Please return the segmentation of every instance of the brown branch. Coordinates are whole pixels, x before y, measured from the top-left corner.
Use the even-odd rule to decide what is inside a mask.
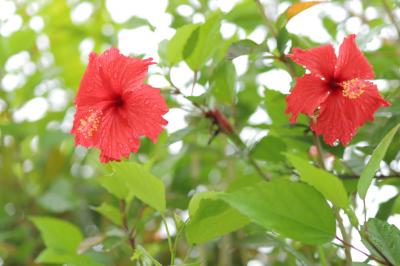
[[[381,259],[367,253],[361,250],[349,243],[348,243],[345,241],[336,236],[336,239],[340,241],[344,246],[347,246],[356,250],[364,255],[369,259],[374,260],[385,265],[387,265],[387,262],[382,260]]]

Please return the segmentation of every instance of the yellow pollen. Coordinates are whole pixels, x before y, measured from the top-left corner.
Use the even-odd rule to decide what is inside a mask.
[[[359,97],[365,92],[364,88],[368,86],[368,82],[356,78],[354,79],[340,83],[343,88],[343,96],[344,96],[351,99],[355,99]]]
[[[97,130],[99,126],[100,120],[102,113],[100,110],[95,111],[91,109],[89,109],[89,111],[86,117],[79,120],[80,123],[78,129],[79,132],[86,138],[92,137],[93,135]]]

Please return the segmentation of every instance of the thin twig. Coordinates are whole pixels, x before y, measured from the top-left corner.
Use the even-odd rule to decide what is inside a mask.
[[[129,243],[133,251],[134,249],[135,251],[136,242],[135,244],[134,230],[129,228],[127,217],[126,203],[125,200],[120,200],[120,212],[122,224],[123,228],[126,233],[128,240]]]
[[[382,0],[383,6],[385,10],[396,30],[399,38],[400,38],[400,28],[394,15],[392,12],[392,10],[387,1],[388,0]]]
[[[265,24],[271,33],[276,39],[277,36],[277,32],[273,24],[269,19],[264,9],[264,7],[260,0],[255,0],[255,2],[259,9],[262,17],[264,21]]]
[[[335,215],[338,222],[339,228],[343,238],[345,242],[350,244],[350,246],[346,245],[344,247],[345,254],[346,260],[346,264],[347,266],[351,266],[352,264],[351,246],[350,242],[351,244],[350,234],[348,234],[345,227],[341,216],[340,215],[339,210],[335,207],[334,206]]]
[[[314,143],[317,149],[317,157],[319,165],[321,168],[326,170],[326,166],[325,166],[323,150],[321,142],[319,137],[314,131],[313,133],[313,137]]]
[[[168,244],[170,253],[170,264],[171,266],[175,264],[175,255],[174,248],[173,248],[171,235],[169,231],[168,225],[164,216],[162,215],[161,214],[162,222],[166,230],[168,240]]]
[[[361,253],[367,257],[368,257],[368,259],[374,260],[385,265],[387,265],[386,261],[381,260],[381,259],[367,253],[361,250],[349,243],[348,243],[345,241],[336,236],[336,239],[340,241],[344,246],[347,246],[354,249],[355,250]]]
[[[324,162],[323,151],[322,145],[319,136],[314,132],[313,131],[314,143],[317,149],[317,157],[319,161],[320,167],[324,169],[325,170],[327,170]],[[341,232],[343,238],[347,243],[351,243],[350,235],[348,234],[344,225],[342,217],[340,216],[339,209],[335,207],[333,207],[338,225]],[[346,266],[350,266],[352,265],[352,261],[351,250],[349,246],[344,246],[345,255],[346,259]]]

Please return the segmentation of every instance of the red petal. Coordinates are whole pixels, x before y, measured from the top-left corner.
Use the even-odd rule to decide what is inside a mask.
[[[352,34],[345,38],[340,48],[339,55],[335,72],[335,79],[338,81],[344,81],[353,79],[357,78],[362,79],[367,79],[371,80],[374,79],[374,74],[372,66],[368,62],[364,55],[362,53],[357,46],[355,39],[356,35]]]
[[[290,119],[291,123],[295,123],[298,115],[301,113],[306,114],[310,116],[314,114],[315,110],[319,107],[321,103],[325,101],[329,94],[329,88],[325,81],[311,74],[307,74],[300,78],[297,78],[295,87],[294,88],[290,95],[286,97],[287,105],[286,113],[292,113],[292,117]]]
[[[163,125],[167,124],[166,120],[161,117],[168,112],[168,108],[164,100],[160,94],[160,90],[145,84],[139,89],[133,91],[126,95],[126,113],[127,121],[136,135],[149,137],[154,142],[156,142],[158,136],[163,130]]]
[[[152,62],[151,58],[143,60],[136,58],[127,57],[119,53],[118,48],[110,48],[102,54],[98,56],[94,53],[91,53],[89,59],[89,64],[80,84],[79,90],[75,102],[78,105],[94,105],[100,102],[114,100],[115,96],[121,94],[125,91],[136,90],[134,89],[139,88],[146,78],[148,67]]]
[[[113,97],[113,92],[107,89],[102,82],[98,73],[98,56],[92,52],[89,57],[89,63],[81,81],[80,84],[77,96],[75,100],[75,104],[79,106],[91,106],[95,105],[100,102],[108,100]]]
[[[337,59],[332,45],[325,45],[320,47],[303,50],[298,48],[293,48],[293,53],[288,55],[294,62],[303,66],[307,69],[313,74],[317,76],[325,78],[326,80],[330,80],[333,76]]]
[[[320,114],[317,119],[316,123],[312,123],[312,129],[319,135],[323,135],[326,143],[333,145],[338,139],[343,145],[347,145],[355,134],[358,128],[368,121],[373,121],[374,117],[374,113],[381,107],[390,105],[380,95],[375,85],[369,82],[369,86],[364,88],[364,93],[357,98],[350,98],[343,95],[343,91],[339,89],[332,92],[325,102],[321,104]]]
[[[133,58],[122,55],[117,48],[111,48],[98,57],[98,70],[101,78],[106,85],[117,93],[121,93],[127,90],[133,90],[139,88],[144,81],[147,75],[148,69],[148,65],[153,64],[151,58],[146,59],[142,60],[137,58]]]
[[[130,127],[130,126],[121,114],[123,110],[115,109],[117,108],[112,109],[110,108],[105,114],[102,121],[102,124],[96,136],[96,145],[101,151],[100,159],[102,163],[112,160],[120,161],[123,158],[128,158],[131,152],[137,152],[139,148],[140,144],[140,136],[134,133],[134,129]]]

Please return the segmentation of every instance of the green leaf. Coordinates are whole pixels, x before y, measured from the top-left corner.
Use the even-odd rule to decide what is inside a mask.
[[[135,249],[135,251],[131,259],[131,260],[135,261],[136,260],[141,261],[140,265],[147,265],[162,266],[162,264],[157,261],[143,246],[139,245],[137,245]]]
[[[255,222],[261,225],[267,229],[273,230],[287,237],[309,244],[321,244],[329,242],[335,236],[336,228],[334,215],[332,210],[319,192],[307,184],[290,182],[285,180],[275,180],[271,182],[262,182],[258,184],[246,187],[240,190],[230,193],[221,194],[220,197],[234,208],[238,210]]]
[[[362,199],[365,199],[367,191],[376,172],[380,168],[380,163],[384,157],[387,150],[393,138],[400,127],[400,124],[399,124],[389,131],[389,132],[382,140],[378,145],[374,151],[369,161],[363,171],[360,177],[358,185],[358,193]]]
[[[36,264],[37,263],[56,264],[60,264],[68,266],[104,266],[104,265],[97,262],[92,258],[88,256],[79,255],[73,254],[61,254],[57,251],[51,249],[47,249],[40,253],[40,254],[35,260]]]
[[[384,202],[380,203],[377,214],[374,217],[380,220],[387,220],[391,214],[396,213],[395,206],[396,208],[396,204],[400,203],[399,201],[400,197],[397,195],[395,195],[395,196],[391,198]]]
[[[281,55],[282,54],[283,54],[287,46],[288,40],[289,42],[289,32],[285,29],[287,28],[283,28],[279,30],[277,37],[277,48]]]
[[[126,186],[125,181],[126,178],[123,176],[119,176],[107,175],[99,179],[99,183],[110,193],[112,194],[119,199],[127,199],[129,195],[129,188]]]
[[[47,217],[32,217],[31,220],[39,230],[41,234],[43,240],[47,248],[60,252],[69,253],[75,253],[80,243],[83,239],[82,235],[78,228],[74,225],[68,222],[59,219]]]
[[[260,11],[257,6],[253,0],[243,0],[234,7],[225,17],[226,20],[232,22],[245,29],[249,33],[254,30],[257,26],[261,25],[263,22]]]
[[[240,56],[260,52],[266,52],[268,51],[268,47],[264,45],[259,45],[253,41],[248,39],[244,39],[233,43],[229,46],[227,57],[227,58],[232,60],[233,59]]]
[[[109,204],[103,202],[100,206],[93,208],[94,210],[98,212],[117,225],[121,225],[122,224],[122,220],[120,212],[117,208]]]
[[[299,173],[302,180],[317,189],[325,198],[329,200],[335,205],[341,208],[345,209],[349,206],[349,202],[347,193],[343,183],[339,178],[333,175],[326,171],[317,168],[313,166],[307,161],[299,157],[293,155],[287,154],[286,156]]]
[[[199,27],[199,24],[187,24],[177,29],[176,33],[168,43],[167,46],[166,58],[168,63],[171,65],[173,65],[177,63],[183,59],[183,51],[186,44],[189,38],[193,32],[194,31]]]
[[[378,249],[382,255],[383,254],[393,265],[400,265],[400,230],[395,226],[383,221],[373,218],[368,220],[367,225],[367,233],[369,241],[373,244],[374,248]]]
[[[236,71],[234,66],[231,61],[223,60],[217,67],[214,71],[210,81],[211,81],[211,90],[213,94],[219,102],[229,104],[233,102],[235,94]]]
[[[138,198],[148,205],[161,212],[165,210],[166,205],[165,198],[165,188],[163,182],[158,178],[153,175],[143,166],[137,163],[133,162],[113,162],[109,164],[113,167],[113,172],[112,176],[123,182],[120,184],[126,186],[130,194]]]
[[[286,151],[286,144],[279,138],[272,136],[267,136],[263,138],[255,145],[255,146],[253,150],[251,151],[253,158],[277,163],[279,162],[283,162],[286,158],[281,154]]]
[[[220,32],[220,28],[221,12],[216,10],[207,20],[207,21],[196,30],[192,34],[184,49],[184,56],[185,60],[189,66],[193,71],[197,71],[201,69],[205,64],[212,56],[219,46],[222,39]]]
[[[289,120],[287,115],[285,113],[286,104],[285,99],[285,95],[277,91],[272,90],[268,89],[265,89],[265,105],[268,115],[271,117],[273,126],[274,125],[281,126],[289,124]]]
[[[218,199],[218,192],[203,192],[195,195],[190,202],[189,207],[190,222],[185,226],[185,232],[188,240],[192,243],[202,243],[221,236],[236,230],[242,227],[250,222],[249,219],[241,214],[236,210],[232,208],[222,200]]]
[[[134,16],[127,21],[122,25],[126,28],[133,29],[143,26],[148,26],[153,32],[155,29],[155,27],[147,20],[146,19]]]

